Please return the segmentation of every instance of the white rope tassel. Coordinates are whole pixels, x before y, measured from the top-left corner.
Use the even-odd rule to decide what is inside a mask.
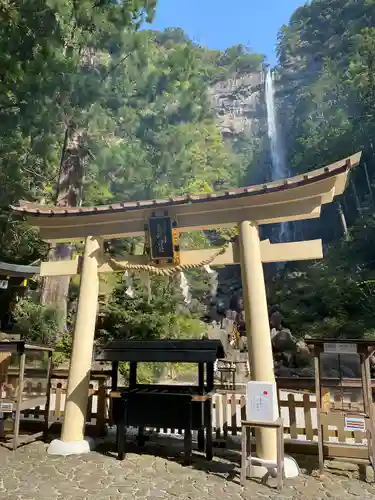
[[[125,292],[127,296],[131,297],[129,298],[134,298],[134,294],[135,294],[133,286],[132,279],[127,270],[126,270],[123,275],[123,279],[124,279],[127,286],[127,288]]]
[[[147,299],[149,304],[151,303],[152,295],[152,289],[151,278],[150,273],[146,273],[146,277],[147,295]]]
[[[188,282],[185,274],[182,270],[179,274],[180,274],[180,287],[182,294],[183,294],[185,303],[188,304],[191,302],[191,295]]]
[[[151,277],[149,273],[147,272],[142,271],[140,274],[140,279],[142,283],[146,290],[147,300],[149,304],[151,301],[152,296]]]
[[[206,272],[210,275],[211,286],[211,290],[210,291],[211,297],[213,297],[215,298],[217,294],[218,284],[218,273],[214,270],[208,265],[205,265],[204,268]]]

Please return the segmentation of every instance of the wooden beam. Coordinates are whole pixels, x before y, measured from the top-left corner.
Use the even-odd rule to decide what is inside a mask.
[[[316,240],[288,243],[272,244],[268,239],[261,241],[261,254],[263,263],[322,259],[323,255],[322,244],[321,240]],[[40,276],[73,276],[79,274],[79,258],[73,260],[42,262]],[[201,250],[191,250],[181,252],[180,256],[182,265],[192,265],[197,264],[211,257],[218,249],[203,249]],[[216,258],[210,265],[213,266],[239,264],[239,252],[236,244],[230,244],[224,253]],[[122,256],[118,261],[122,263],[139,264],[147,265],[148,261],[147,257],[143,255],[129,256],[126,257]],[[107,257],[103,256],[102,262],[99,264],[98,273],[104,273],[119,272],[113,270],[108,261]]]
[[[73,276],[79,274],[79,264],[80,260],[78,257],[72,260],[52,261],[42,262],[40,268],[40,277],[66,276]]]
[[[287,262],[307,260],[323,259],[323,249],[321,239],[316,240],[286,243],[272,244],[266,239],[267,243],[261,242],[261,254],[263,263],[280,262]]]

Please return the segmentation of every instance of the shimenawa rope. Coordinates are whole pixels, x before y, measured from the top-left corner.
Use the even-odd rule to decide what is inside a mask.
[[[122,263],[111,257],[108,262],[113,269],[127,270],[131,270],[145,272],[156,275],[163,276],[171,276],[174,274],[185,271],[185,270],[201,268],[210,264],[219,256],[225,253],[228,247],[229,241],[221,248],[216,252],[208,258],[198,263],[194,264],[184,264],[171,267],[159,267],[152,265],[133,264],[127,263]]]

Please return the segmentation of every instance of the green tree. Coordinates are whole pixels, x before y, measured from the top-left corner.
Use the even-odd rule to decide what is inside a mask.
[[[88,161],[91,156],[90,143],[99,132],[92,127],[93,122],[98,121],[101,110],[97,104],[104,92],[107,81],[124,62],[133,48],[126,44],[128,39],[125,29],[137,29],[144,20],[152,16],[156,2],[152,0],[121,2],[106,0],[95,2],[86,0],[81,2],[48,0],[33,2],[27,0],[17,4],[2,1],[0,11],[4,26],[0,39],[3,54],[1,63],[4,74],[1,84],[4,102],[0,108],[7,128],[1,132],[0,146],[4,167],[5,186],[11,184],[9,204],[21,196],[66,206],[76,206],[82,203],[83,185]],[[62,326],[66,317],[66,299],[69,280],[62,278],[45,280],[41,301],[46,304],[54,303],[64,312]],[[50,250],[50,259],[70,258],[71,247],[64,245],[58,245]]]
[[[183,305],[183,298],[177,282],[177,278],[151,277],[150,295],[148,292],[148,288],[142,278],[134,278],[134,296],[129,296],[126,282],[122,281],[117,285],[102,311],[102,326],[99,332],[100,338],[106,340],[118,339],[127,340],[149,340],[163,338],[184,338],[192,335],[199,336],[203,331],[203,327],[197,319],[197,315],[191,313],[189,309]]]

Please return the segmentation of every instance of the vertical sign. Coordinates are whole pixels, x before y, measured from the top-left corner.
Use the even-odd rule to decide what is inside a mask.
[[[149,228],[151,256],[152,260],[173,260],[174,256],[174,249],[172,227],[172,222],[170,217],[166,216],[161,216],[159,217],[151,217],[149,220]]]

